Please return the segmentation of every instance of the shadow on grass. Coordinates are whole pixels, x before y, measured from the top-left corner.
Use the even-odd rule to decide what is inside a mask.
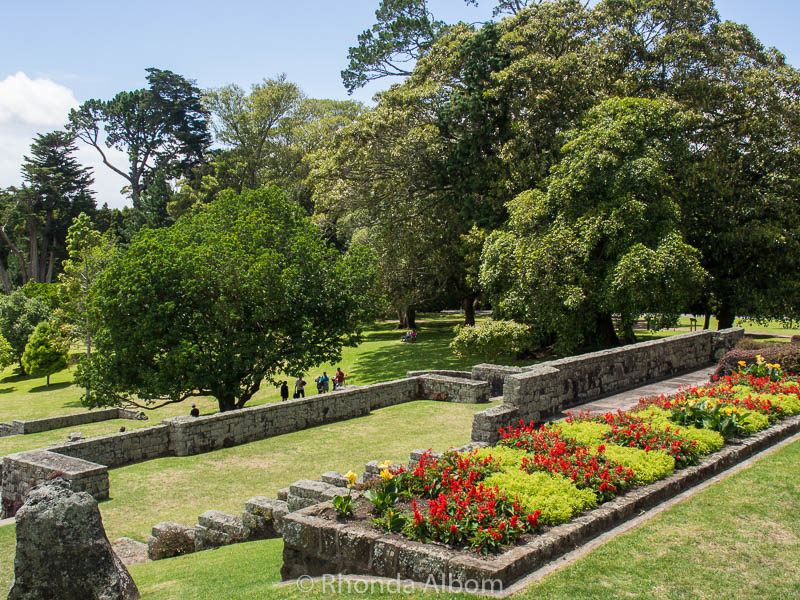
[[[34,376],[25,374],[20,368],[16,368],[13,375],[8,376],[0,379],[0,383],[16,383],[34,379],[38,379],[38,376]]]
[[[71,386],[73,382],[61,382],[59,383],[53,383],[48,386],[46,385],[42,385],[34,387],[29,390],[29,393],[51,392]]]
[[[85,406],[81,403],[80,399],[76,399],[71,401],[65,402],[60,406],[64,407],[68,407],[72,408],[77,407],[81,407]],[[44,388],[47,389],[52,389],[53,385],[49,388]],[[88,410],[90,409],[85,409]]]
[[[16,391],[16,388],[14,387],[8,387],[6,388],[0,388],[0,394],[10,393]]]

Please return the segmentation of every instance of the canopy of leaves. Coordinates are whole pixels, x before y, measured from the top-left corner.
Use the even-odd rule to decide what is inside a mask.
[[[532,190],[519,195],[509,206],[511,218],[507,231],[493,233],[485,246],[481,280],[503,314],[557,336],[557,349],[570,352],[582,343],[606,345],[616,342],[610,315],[620,314],[625,328],[637,315],[647,312],[672,315],[684,309],[700,291],[704,275],[697,252],[682,240],[673,175],[686,167],[691,157],[685,132],[689,118],[668,103],[641,99],[619,99],[605,101],[590,111],[582,126],[570,134],[561,161],[555,166],[544,191]]]
[[[109,101],[91,99],[69,113],[70,129],[79,139],[95,148],[107,166],[127,181],[135,210],[140,210],[140,196],[152,184],[155,174],[161,171],[169,180],[185,174],[202,161],[211,141],[208,129],[207,114],[200,102],[200,92],[193,82],[168,70],[147,68],[149,88],[121,92]],[[113,165],[103,149],[112,147],[125,153],[130,161],[127,166]]]
[[[45,303],[38,299],[27,297],[22,290],[18,289],[7,295],[0,296],[0,334],[11,346],[14,358],[20,359],[30,336],[39,323],[49,318],[50,312]]]
[[[90,307],[95,324],[97,353],[77,367],[76,381],[93,390],[92,403],[130,402],[147,406],[180,401],[192,395],[211,395],[218,399],[221,411],[243,407],[265,379],[272,381],[281,373],[301,374],[319,363],[337,360],[344,345],[356,343],[360,324],[371,315],[372,266],[370,257],[357,249],[345,256],[325,246],[318,229],[304,215],[302,209],[275,187],[237,194],[228,193],[202,208],[182,217],[170,228],[141,231],[121,257],[108,266],[92,289]]]
[[[22,363],[26,374],[34,376],[46,376],[48,386],[50,375],[67,367],[68,363],[68,344],[56,327],[48,321],[43,321],[38,324],[29,339],[22,355]]]

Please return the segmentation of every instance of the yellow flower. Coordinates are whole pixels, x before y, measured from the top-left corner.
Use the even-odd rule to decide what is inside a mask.
[[[776,363],[773,365],[776,369],[780,369],[781,368],[780,364]]]
[[[759,365],[763,364],[765,361],[765,360],[762,355],[757,355],[756,358]]]
[[[743,361],[738,361],[738,364],[743,367],[745,367],[746,366],[746,362],[742,360]]]
[[[379,463],[379,468],[382,469],[387,469],[391,466],[391,462],[387,460],[387,461]]]
[[[354,485],[357,478],[357,475],[352,471],[347,472],[344,476],[348,482],[348,488],[352,488]]]
[[[394,476],[388,469],[383,469],[380,473],[380,477],[385,481],[387,481],[391,480]]]

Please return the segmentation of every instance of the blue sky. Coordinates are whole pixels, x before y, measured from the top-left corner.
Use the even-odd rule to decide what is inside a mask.
[[[90,98],[108,99],[122,89],[133,89],[144,86],[144,69],[150,66],[169,69],[195,80],[202,89],[235,82],[243,87],[283,72],[311,97],[348,98],[338,74],[346,65],[347,48],[354,44],[357,34],[372,25],[378,0],[296,0],[292,2],[226,0],[172,0],[125,2],[90,0],[0,0],[3,16],[0,25],[0,187],[19,183],[18,165],[34,134],[58,128],[70,106]],[[716,0],[721,17],[749,25],[765,45],[778,47],[793,65],[800,65],[800,41],[796,32],[800,17],[800,0]],[[434,14],[445,21],[478,21],[488,19],[493,2],[482,0],[478,8],[465,6],[462,0],[429,0]],[[98,201],[119,206],[122,202],[117,191],[123,180],[96,167]],[[352,97],[366,101],[386,83],[375,82]],[[88,163],[94,158],[86,151],[80,157]]]

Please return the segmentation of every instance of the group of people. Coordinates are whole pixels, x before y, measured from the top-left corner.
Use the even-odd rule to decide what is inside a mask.
[[[415,330],[413,329],[411,330],[406,332],[401,339],[401,342],[411,343],[415,342],[417,338],[417,334]]]
[[[319,376],[314,379],[317,386],[318,393],[323,393],[328,392],[332,381],[334,391],[340,388],[344,385],[345,375],[339,366],[332,379],[328,375],[325,371]],[[305,386],[308,384],[300,375],[295,382],[293,398],[305,398]],[[288,400],[289,396],[289,391],[288,382],[284,380],[281,384],[280,391],[282,401]]]

